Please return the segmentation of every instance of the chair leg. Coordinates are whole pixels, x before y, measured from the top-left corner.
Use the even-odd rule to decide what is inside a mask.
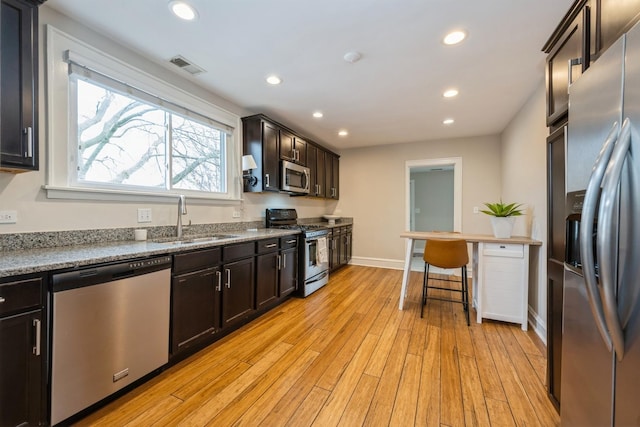
[[[420,317],[423,318],[424,305],[426,304],[427,288],[428,274],[427,263],[425,263],[424,268],[423,287],[422,291],[421,306],[421,312]]]
[[[463,289],[464,300],[465,300],[464,304],[465,315],[466,313],[467,326],[470,326],[470,316],[469,301],[468,288],[467,271],[466,266],[462,266]]]

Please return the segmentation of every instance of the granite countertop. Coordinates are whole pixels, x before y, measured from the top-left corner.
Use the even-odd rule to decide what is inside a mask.
[[[158,255],[176,253],[209,247],[213,247],[268,238],[298,234],[299,230],[289,230],[260,228],[252,231],[240,231],[236,230],[223,233],[234,236],[211,241],[196,241],[188,243],[177,243],[167,242],[167,238],[157,240],[137,241],[130,240],[67,246],[9,251],[0,253],[0,278],[4,277],[49,271],[115,261]],[[184,236],[185,240],[196,238],[201,236]]]

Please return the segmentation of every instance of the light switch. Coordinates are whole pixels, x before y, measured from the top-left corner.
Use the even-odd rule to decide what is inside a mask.
[[[17,211],[13,210],[8,210],[6,211],[0,211],[0,224],[13,224],[17,223]]]
[[[151,209],[149,208],[139,208],[138,211],[138,223],[147,223],[152,221]]]

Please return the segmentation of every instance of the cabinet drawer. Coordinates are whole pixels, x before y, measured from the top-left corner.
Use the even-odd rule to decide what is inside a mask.
[[[177,274],[209,268],[218,265],[221,260],[221,253],[220,248],[214,248],[205,250],[197,251],[175,255],[174,257],[173,274]]]
[[[42,302],[42,279],[39,277],[35,278],[2,284],[0,284],[0,316],[26,310],[28,308],[40,306]]]
[[[291,236],[281,237],[280,240],[280,248],[282,249],[286,249],[294,247],[296,247],[298,241],[297,236],[293,235]]]
[[[524,253],[524,248],[522,244],[515,244],[493,243],[486,243],[484,246],[483,255],[488,256],[506,257],[513,258],[522,258]]]
[[[255,254],[255,242],[248,242],[239,244],[225,246],[223,249],[223,260],[226,262],[232,260],[249,257]]]
[[[261,240],[256,242],[256,251],[258,254],[276,251],[279,249],[279,238],[269,239]]]

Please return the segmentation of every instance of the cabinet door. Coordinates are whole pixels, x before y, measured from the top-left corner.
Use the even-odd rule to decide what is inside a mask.
[[[295,137],[288,132],[280,130],[280,159],[295,162],[296,158],[294,150]]]
[[[296,137],[294,146],[295,150],[295,162],[304,166],[307,166],[307,149],[308,145],[306,141],[300,138]]]
[[[279,289],[281,298],[290,294],[297,289],[297,278],[298,264],[297,247],[295,247],[281,251],[281,264]]]
[[[307,152],[306,156],[307,160],[307,166],[310,170],[310,183],[309,187],[310,189],[309,196],[318,196],[317,165],[317,158],[318,148],[313,145],[307,145]]]
[[[329,247],[329,266],[330,270],[334,270],[340,266],[340,251],[341,247],[340,246],[341,236],[338,228],[334,228],[331,236],[329,239],[330,246]]]
[[[0,425],[5,426],[30,425],[39,425],[43,422],[42,410],[43,406],[42,401],[43,396],[42,387],[42,349],[41,342],[35,341],[40,337],[44,337],[44,331],[37,332],[42,320],[42,312],[39,310],[0,319],[0,394]]]
[[[323,198],[326,197],[326,191],[327,187],[326,178],[327,175],[326,170],[326,152],[318,147],[316,158],[316,178],[317,190],[316,195]]]
[[[561,388],[562,334],[564,272],[564,264],[556,260],[549,260],[547,264],[547,385],[549,394],[553,403],[558,407],[560,406]]]
[[[280,260],[278,252],[272,252],[266,254],[260,255],[256,257],[256,309],[260,309],[278,299],[278,271]]]
[[[0,18],[0,53],[0,160],[2,168],[10,170],[38,170],[37,115],[37,8],[16,0],[2,0]]]
[[[263,122],[263,191],[279,191],[280,183],[280,171],[279,150],[280,132],[277,127],[267,122]]]
[[[326,175],[325,179],[326,185],[326,191],[325,196],[328,198],[335,199],[339,199],[339,158],[331,153],[326,153],[325,158],[325,167]]]
[[[171,341],[172,354],[201,343],[207,342],[220,329],[220,271],[217,267],[172,277],[171,304],[171,324],[172,328]]]
[[[240,321],[247,316],[253,311],[254,291],[254,258],[252,257],[224,265],[222,271],[223,276],[222,301],[222,309],[223,327],[229,326]]]
[[[547,89],[547,126],[551,125],[566,115],[568,108],[568,88],[589,65],[590,50],[589,45],[590,35],[588,31],[590,27],[590,7],[585,7],[574,19],[547,57],[546,77]],[[585,23],[588,29],[585,33]]]
[[[550,135],[547,139],[547,178],[548,218],[548,258],[564,262],[565,258],[565,241],[566,237],[565,228],[566,209],[565,208],[565,161],[566,139],[566,126],[563,126]]]
[[[640,17],[640,0],[600,0],[597,15],[597,45],[598,53],[603,52],[615,42],[623,33],[627,31],[637,22]]]
[[[347,264],[348,260],[347,261],[348,249],[348,240],[345,227],[344,229],[343,227],[340,235],[340,239],[339,242],[340,246],[339,263],[341,266]]]
[[[352,231],[351,227],[347,227],[344,236],[344,244],[345,254],[344,256],[345,264],[349,263],[352,257]]]

